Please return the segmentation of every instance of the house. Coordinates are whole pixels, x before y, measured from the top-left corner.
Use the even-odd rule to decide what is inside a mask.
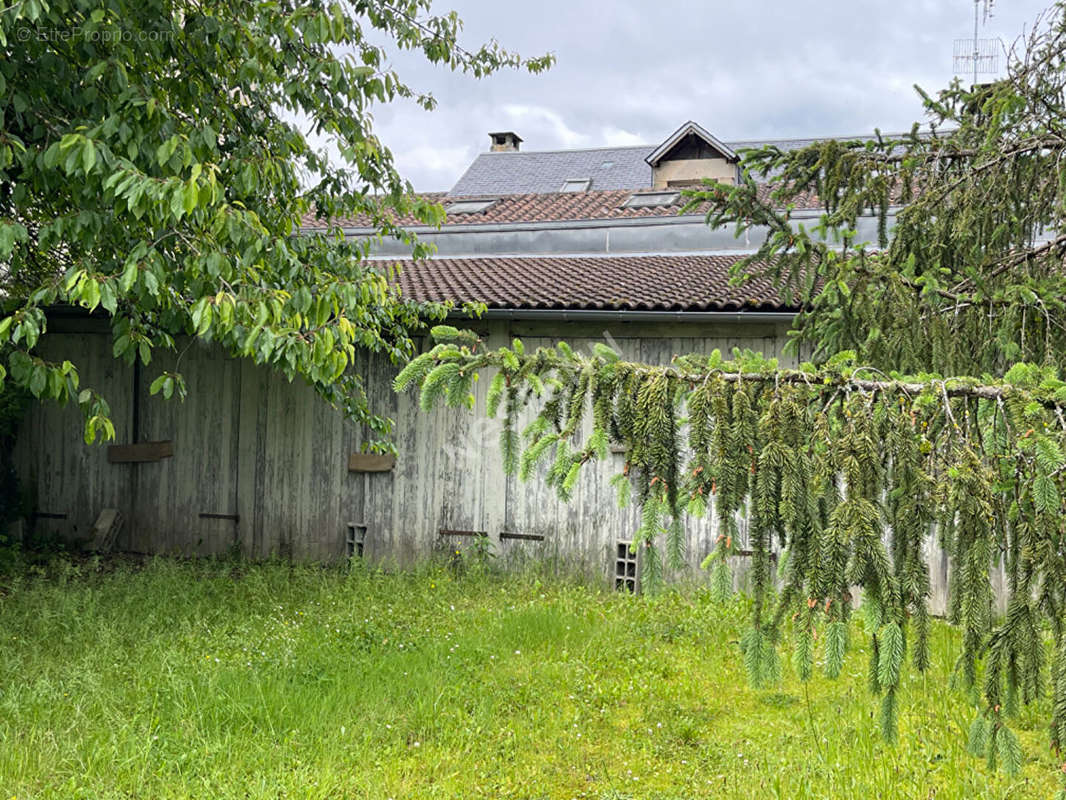
[[[444,409],[425,415],[414,397],[391,392],[394,367],[371,355],[360,365],[373,406],[396,420],[396,459],[359,455],[362,434],[303,385],[287,383],[264,368],[192,347],[181,362],[191,392],[185,403],[167,403],[148,394],[147,377],[111,358],[110,336],[84,318],[57,319],[41,347],[79,353],[89,380],[111,397],[118,444],[107,449],[80,445],[81,419],[76,409],[35,408],[17,444],[20,472],[34,492],[37,530],[84,539],[102,508],[118,508],[127,520],[117,546],[139,552],[208,555],[237,550],[249,556],[333,560],[356,554],[381,562],[409,564],[486,535],[498,553],[509,558],[558,559],[630,585],[627,541],[636,526],[635,509],[618,509],[608,482],[625,457],[584,472],[570,504],[563,504],[538,480],[524,484],[504,473],[497,445],[499,428],[483,414],[488,381],[480,380],[475,413]],[[727,230],[711,231],[699,213],[681,214],[681,189],[709,177],[729,183],[737,179],[738,150],[765,142],[724,142],[690,121],[657,145],[547,152],[525,151],[515,132],[490,133],[490,150],[478,156],[451,190],[432,197],[444,204],[448,219],[438,230],[404,222],[437,249],[434,259],[405,263],[399,280],[405,293],[420,300],[482,301],[489,310],[472,325],[494,348],[520,337],[528,349],[564,339],[577,349],[605,341],[629,359],[665,363],[676,353],[747,348],[779,355],[796,309],[781,299],[767,280],[731,286],[728,270],[754,243]],[[688,525],[688,559],[696,566],[715,544],[711,519]],[[374,257],[386,262],[405,259],[399,242],[379,242]],[[351,238],[374,234],[362,220],[335,220]],[[819,216],[817,197],[794,216]],[[782,149],[810,144],[810,139],[774,142]],[[326,223],[309,218],[305,228],[311,233]]]

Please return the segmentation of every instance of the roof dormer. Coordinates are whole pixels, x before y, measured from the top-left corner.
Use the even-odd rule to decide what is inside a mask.
[[[645,159],[652,168],[653,189],[664,189],[701,185],[703,179],[708,178],[724,183],[736,183],[738,156],[732,149],[694,122],[690,121],[680,127]]]

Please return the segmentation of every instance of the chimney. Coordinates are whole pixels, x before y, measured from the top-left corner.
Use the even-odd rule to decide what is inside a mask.
[[[522,140],[515,132],[508,131],[506,132],[494,132],[489,134],[491,142],[490,150],[493,152],[518,152],[520,148],[520,144]]]

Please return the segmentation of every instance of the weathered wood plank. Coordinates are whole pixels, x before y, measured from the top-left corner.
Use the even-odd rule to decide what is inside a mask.
[[[350,453],[347,471],[357,473],[388,472],[393,470],[396,464],[396,456],[391,454]]]
[[[68,542],[87,540],[100,510],[106,507],[119,508],[127,517],[131,499],[131,470],[115,469],[107,465],[106,448],[98,444],[86,445],[83,440],[84,418],[76,404],[33,403],[21,425],[14,451],[15,462],[23,488],[38,498],[38,507],[65,514],[63,518],[35,518],[31,532],[44,536],[55,535]],[[111,336],[88,333],[70,335],[49,333],[42,337],[36,348],[37,355],[49,361],[70,360],[78,365],[81,385],[91,387],[108,399],[116,436],[120,441],[132,439],[130,424],[132,368],[111,356]],[[128,526],[120,537],[119,547],[127,547]]]
[[[128,526],[137,542],[135,549],[147,552],[210,557],[229,553],[237,542],[237,525],[230,519],[200,518],[199,511],[227,513],[237,508],[237,497],[240,361],[227,358],[217,347],[183,339],[178,344],[178,352],[158,354],[150,371],[142,371],[138,388],[140,437],[153,440],[170,440],[180,443],[173,456],[147,469],[134,470],[134,510]],[[157,369],[182,372],[189,390],[184,402],[167,401],[148,390]]]
[[[98,517],[93,527],[93,539],[89,546],[90,551],[109,553],[114,547],[118,534],[124,524],[124,519],[119,509],[105,508]]]
[[[173,442],[168,440],[112,445],[108,446],[107,455],[108,462],[113,464],[130,463],[143,463],[160,461],[161,459],[173,457]]]

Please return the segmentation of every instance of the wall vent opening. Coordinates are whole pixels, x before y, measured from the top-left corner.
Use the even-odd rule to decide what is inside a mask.
[[[348,523],[347,528],[346,542],[347,556],[350,558],[363,558],[365,546],[367,528],[366,524]]]
[[[639,585],[637,554],[631,551],[631,541],[617,541],[616,546],[614,577],[615,589],[627,591],[631,593],[637,593]]]

